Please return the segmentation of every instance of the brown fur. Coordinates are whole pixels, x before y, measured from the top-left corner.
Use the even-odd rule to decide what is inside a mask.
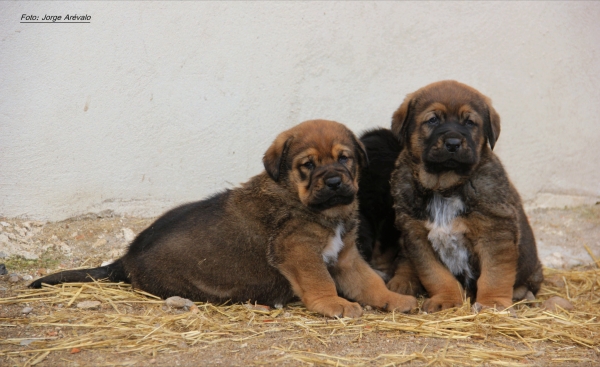
[[[197,301],[224,302],[257,302],[270,305],[282,305],[298,296],[308,309],[330,317],[339,316],[357,317],[363,312],[360,303],[388,310],[409,311],[416,306],[416,298],[409,296],[402,296],[388,290],[384,283],[359,255],[356,245],[358,171],[367,161],[364,148],[344,125],[332,121],[314,120],[302,123],[280,134],[266,152],[263,159],[265,171],[236,188],[199,202],[185,205],[168,212],[138,236],[125,256],[107,267],[58,273],[38,280],[31,285],[40,287],[42,282],[52,284],[68,281],[90,281],[90,277],[107,277],[113,281],[126,280],[136,287],[164,298],[177,295]],[[336,230],[340,234],[339,253],[335,245]],[[338,291],[343,295],[359,303],[352,302],[338,296]]]
[[[424,310],[430,312],[461,305],[464,297],[463,291],[483,307],[507,308],[512,304],[513,298],[522,299],[528,290],[535,294],[539,289],[543,277],[533,234],[523,209],[520,197],[508,178],[502,164],[492,151],[500,133],[500,119],[489,99],[470,87],[454,81],[442,81],[427,86],[407,96],[393,116],[392,131],[404,147],[398,158],[391,182],[397,226],[402,231],[404,248],[411,262],[403,261],[397,268],[394,276],[388,283],[389,288],[401,293],[414,294],[416,278],[420,281],[430,297],[424,304]],[[456,214],[445,227],[436,227],[433,208],[455,210]],[[468,255],[466,262],[460,262],[460,243]],[[462,268],[456,264],[469,264]],[[459,247],[450,247],[458,242]]]

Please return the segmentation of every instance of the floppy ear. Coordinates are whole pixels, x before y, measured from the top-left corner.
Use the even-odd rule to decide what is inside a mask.
[[[496,141],[498,140],[500,132],[500,118],[498,114],[492,106],[490,99],[486,97],[485,100],[487,105],[488,111],[488,116],[487,120],[484,125],[484,133],[490,145],[490,147],[493,151]]]
[[[408,135],[408,128],[410,116],[412,112],[413,98],[413,94],[408,94],[405,98],[401,106],[397,109],[393,115],[392,119],[391,130],[394,135],[399,142],[402,148],[406,144],[409,138]]]
[[[285,170],[287,156],[293,137],[286,134],[280,134],[275,140],[265,153],[263,159],[263,163],[266,171],[274,181],[278,182],[281,175]]]
[[[366,167],[369,165],[369,161],[365,146],[363,144],[360,140],[358,140],[354,134],[352,134],[352,138],[355,146],[355,150],[354,154],[358,159],[359,164],[361,168]]]

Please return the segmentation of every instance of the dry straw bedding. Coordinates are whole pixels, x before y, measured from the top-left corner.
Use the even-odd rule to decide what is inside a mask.
[[[358,319],[328,319],[308,311],[299,303],[276,309],[269,310],[251,305],[218,305],[198,302],[188,310],[169,309],[162,300],[149,294],[134,290],[128,284],[94,283],[66,284],[38,289],[16,289],[12,297],[0,299],[0,308],[31,306],[36,312],[16,317],[0,316],[0,359],[22,365],[44,364],[50,354],[93,350],[127,355],[161,356],[193,349],[213,348],[217,345],[245,345],[263,340],[273,350],[273,354],[251,361],[256,364],[299,365],[306,364],[344,366],[417,364],[422,365],[490,365],[513,366],[538,364],[592,365],[600,363],[600,292],[600,269],[561,271],[546,269],[546,281],[537,298],[542,301],[556,295],[570,300],[575,306],[573,311],[560,310],[553,312],[522,303],[514,306],[516,315],[486,311],[474,315],[467,304],[461,308],[433,314],[416,313],[410,314],[387,313],[369,309]],[[391,340],[394,347],[378,354],[360,353],[360,346],[366,339],[384,344]],[[84,300],[97,300],[103,304],[96,310],[82,310],[74,306]],[[33,329],[38,337],[20,337],[13,331],[22,327]],[[354,353],[346,353],[332,347],[341,340]],[[321,348],[301,347],[303,339]]]

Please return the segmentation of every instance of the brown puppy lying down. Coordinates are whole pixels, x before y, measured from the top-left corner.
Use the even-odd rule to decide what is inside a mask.
[[[406,312],[416,307],[416,299],[389,291],[383,282],[360,256],[355,243],[357,227],[357,186],[359,169],[368,162],[364,149],[350,130],[334,121],[314,120],[302,123],[280,134],[266,152],[263,159],[265,171],[237,188],[220,193],[205,200],[184,205],[169,211],[138,235],[124,256],[112,264],[94,269],[66,271],[50,275],[35,281],[29,286],[37,288],[44,283],[79,282],[105,278],[115,282],[122,281],[131,283],[134,287],[162,297],[181,296],[197,301],[222,302],[255,302],[275,306],[283,305],[296,297],[300,298],[308,309],[329,316],[359,317],[362,313],[361,306],[338,296],[338,292],[354,301],[382,309]]]
[[[539,290],[543,277],[534,237],[523,208],[519,194],[511,183],[500,161],[492,151],[500,132],[500,119],[488,98],[469,86],[453,81],[442,81],[427,86],[407,96],[392,118],[392,131],[402,148],[391,176],[391,193],[394,203],[395,223],[401,234],[401,251],[408,259],[396,259],[392,278],[388,283],[389,289],[405,294],[414,294],[423,286],[430,297],[423,305],[424,310],[430,312],[461,305],[463,301],[463,290],[475,302],[476,310],[485,307],[507,308],[516,300],[531,297]]]

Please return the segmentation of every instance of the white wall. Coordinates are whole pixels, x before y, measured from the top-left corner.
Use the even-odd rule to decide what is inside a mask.
[[[436,80],[452,78],[471,85],[491,97],[503,123],[497,151],[525,200],[533,201],[540,193],[600,197],[600,2],[565,2],[323,2],[0,2],[0,215],[57,220],[78,214],[109,209],[133,215],[156,215],[175,204],[201,198],[244,181],[262,170],[261,156],[278,132],[306,119],[323,118],[338,120],[358,132],[378,125],[388,127],[392,113],[407,93]],[[20,24],[22,14],[90,14],[91,24]]]

